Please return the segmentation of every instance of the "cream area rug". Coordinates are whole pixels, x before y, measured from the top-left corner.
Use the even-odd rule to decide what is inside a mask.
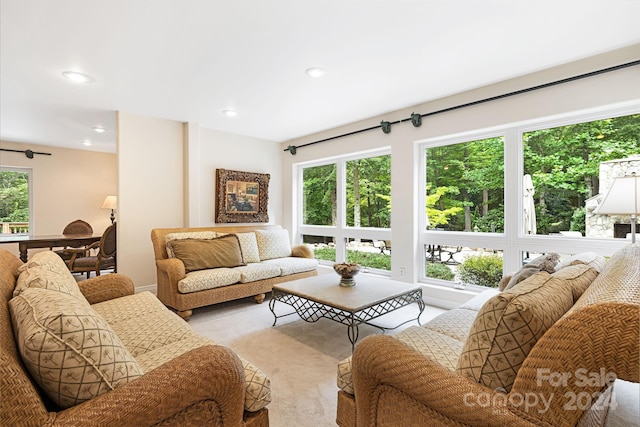
[[[351,345],[347,336],[347,327],[331,320],[321,319],[315,323],[307,323],[296,314],[278,319],[276,326],[272,327],[274,317],[269,308],[269,297],[261,304],[256,304],[252,297],[193,310],[189,324],[198,333],[208,337],[220,344],[232,348],[238,355],[257,366],[272,380],[272,401],[268,406],[271,427],[316,427],[335,426],[338,387],[336,383],[337,363],[351,354]],[[418,307],[414,304],[389,314],[377,320],[377,324],[390,327],[417,315]],[[421,317],[422,324],[446,310],[427,306]],[[369,335],[382,333],[379,329],[364,324],[359,330],[359,340]],[[275,309],[279,315],[291,311],[290,306],[277,302]],[[414,321],[399,328],[385,333],[394,334],[406,327],[418,324]]]

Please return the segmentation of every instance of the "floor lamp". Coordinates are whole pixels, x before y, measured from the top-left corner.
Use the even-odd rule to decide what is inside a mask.
[[[114,223],[115,219],[115,217],[114,210],[117,209],[117,196],[107,196],[105,199],[101,208],[106,209],[111,209],[111,213],[110,218],[112,224]]]
[[[640,214],[640,177],[636,173],[630,174],[632,175],[615,178],[609,190],[600,204],[593,213],[599,214],[616,215],[631,215],[631,228],[632,244],[636,244],[636,223],[638,214]]]

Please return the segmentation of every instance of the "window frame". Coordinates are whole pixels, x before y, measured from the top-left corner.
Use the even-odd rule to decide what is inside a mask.
[[[364,151],[312,161],[293,164],[296,194],[293,200],[296,200],[295,221],[297,225],[296,243],[301,243],[303,235],[321,236],[332,237],[336,243],[336,262],[344,262],[347,256],[346,245],[337,242],[345,242],[347,238],[383,240],[391,240],[391,228],[359,227],[348,226],[346,216],[347,212],[346,203],[347,192],[346,173],[347,162],[362,159],[387,155],[391,156],[391,147],[385,147],[379,149]],[[336,163],[336,197],[337,207],[336,224],[332,226],[320,225],[303,224],[304,213],[303,196],[303,170],[310,167],[323,166]],[[392,271],[370,268],[365,270],[390,277]],[[333,262],[319,260],[321,264],[331,266]]]
[[[521,267],[523,252],[541,253],[546,252],[555,252],[563,254],[571,254],[590,251],[607,257],[629,243],[614,239],[536,235],[525,235],[523,231],[523,218],[521,214],[523,201],[522,192],[524,168],[524,151],[523,136],[527,132],[635,114],[640,114],[640,105],[636,102],[595,108],[492,127],[417,141],[419,156],[419,201],[421,208],[426,204],[426,172],[425,149],[434,147],[478,140],[489,137],[504,136],[504,233],[478,233],[459,231],[446,231],[426,230],[426,219],[424,214],[419,215],[419,251],[422,255],[415,266],[420,269],[417,276],[420,282],[451,288],[461,288],[460,284],[442,280],[426,277],[425,266],[424,245],[431,243],[454,246],[469,246],[489,248],[503,251],[503,274],[516,271]],[[481,291],[487,288],[473,285],[463,285],[465,289]]]

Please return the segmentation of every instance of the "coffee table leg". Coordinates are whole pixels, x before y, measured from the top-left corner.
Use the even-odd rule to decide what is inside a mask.
[[[359,335],[359,330],[358,323],[356,322],[352,313],[351,315],[349,324],[347,326],[347,330],[348,338],[351,343],[352,347],[352,352],[353,352],[355,345],[355,344],[358,339]]]

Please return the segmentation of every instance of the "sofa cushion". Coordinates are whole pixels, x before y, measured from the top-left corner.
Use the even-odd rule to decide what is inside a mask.
[[[51,399],[62,408],[67,408],[91,399],[125,384],[142,375],[143,371],[108,323],[89,305],[66,293],[40,288],[29,288],[9,302],[15,333],[22,359],[33,378]]]
[[[244,233],[235,233],[239,240],[245,264],[246,263],[257,263],[261,261],[260,258],[256,235],[255,232],[248,232]],[[217,235],[222,236],[226,234],[219,234]]]
[[[186,277],[182,279],[178,282],[178,291],[182,293],[189,293],[226,286],[239,282],[241,278],[241,272],[233,268],[224,268],[219,268],[194,271],[186,274]]]
[[[60,256],[51,251],[42,251],[34,255],[29,261],[18,268],[19,276],[13,294],[14,298],[28,288],[40,288],[53,290],[74,296],[88,305],[88,302],[80,290],[77,282]]]
[[[571,279],[556,277],[546,272],[538,272],[513,288],[500,293],[489,300],[478,313],[458,360],[456,371],[492,389],[499,388],[509,392],[520,367],[537,340],[573,305],[573,292],[571,286]]]
[[[277,258],[287,257],[291,256],[291,250],[288,230],[284,229],[278,229],[274,230],[257,230],[255,231],[259,253],[259,257],[261,261]]]
[[[174,258],[175,256],[171,247],[169,243],[176,240],[195,239],[212,239],[217,237],[218,233],[211,231],[193,231],[189,232],[181,232],[169,233],[165,235],[165,242],[167,253],[168,258]]]
[[[281,275],[281,268],[277,265],[272,265],[265,263],[254,263],[244,266],[236,267],[235,270],[241,273],[240,283],[245,283],[277,277]]]
[[[124,345],[129,349],[145,372],[150,371],[190,350],[206,345],[217,344],[210,339],[196,334],[190,326],[182,319],[170,311],[152,294],[148,292],[143,292],[114,300],[105,301],[94,305],[95,310],[102,315],[121,339]],[[266,406],[271,400],[270,379],[261,371],[253,365],[241,358],[245,376],[245,409],[249,411],[256,411]]]
[[[187,273],[194,271],[224,267],[235,267],[240,265],[244,265],[243,257],[238,238],[234,233],[212,239],[197,239],[175,240],[169,243],[176,257],[183,262]]]
[[[262,261],[262,264],[277,266],[280,270],[280,275],[284,276],[313,270],[317,268],[318,264],[318,260],[306,258],[288,257],[280,258]]]
[[[588,265],[595,269],[598,273],[602,271],[606,263],[606,259],[602,256],[594,252],[585,252],[573,255],[572,255],[558,263],[555,267],[555,271],[559,271],[561,269],[574,264],[577,263],[587,264]]]
[[[550,253],[539,256],[526,264],[519,270],[513,274],[505,286],[505,281],[501,280],[499,284],[499,290],[507,290],[540,271],[545,271],[549,273],[553,273],[560,257],[558,253]]]

